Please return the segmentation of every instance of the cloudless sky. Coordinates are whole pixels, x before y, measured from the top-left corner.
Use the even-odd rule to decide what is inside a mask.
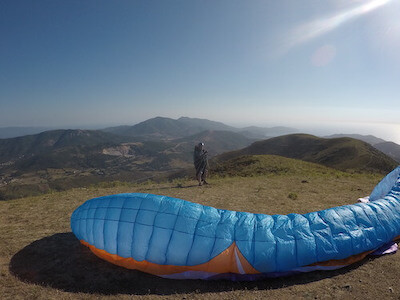
[[[317,131],[372,134],[400,143],[400,1],[394,0],[263,0],[145,0],[141,1],[127,0],[1,0],[0,6],[0,127],[13,126],[95,127],[126,124],[131,125],[156,116],[176,118],[183,116],[205,118],[238,126],[252,125],[265,126],[287,125]]]

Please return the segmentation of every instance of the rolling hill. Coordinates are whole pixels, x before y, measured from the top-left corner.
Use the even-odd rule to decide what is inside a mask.
[[[38,134],[6,139],[0,139],[0,164],[12,160],[18,160],[38,154],[40,154],[68,147],[91,147],[99,145],[120,143],[127,140],[115,135],[99,131],[79,130],[56,130],[52,131],[46,131]]]
[[[334,135],[328,136],[325,138],[327,138],[349,137],[353,138],[366,142],[373,146],[375,148],[384,153],[395,160],[396,162],[400,163],[400,145],[397,144],[393,142],[388,142],[382,139],[376,137],[372,135],[349,134],[336,134]]]
[[[351,134],[334,134],[332,135],[326,136],[323,138],[337,138],[348,137],[360,140],[365,142],[369,144],[374,146],[374,145],[379,143],[386,142],[386,141],[380,138],[376,137],[372,135]]]
[[[44,132],[39,134],[9,139],[0,140],[0,169],[9,166],[16,165],[19,171],[36,170],[50,168],[63,168],[67,167],[76,168],[104,168],[110,165],[118,165],[114,158],[120,158],[134,162],[148,162],[165,160],[165,168],[168,169],[168,161],[177,159],[191,164],[193,147],[201,141],[206,143],[210,155],[218,154],[247,146],[254,140],[249,139],[240,134],[227,131],[205,131],[172,141],[151,140],[139,141],[132,137],[120,136],[100,131],[74,130],[57,130]]]
[[[398,165],[394,160],[365,142],[350,138],[325,139],[310,135],[302,134],[295,134],[278,137],[256,142],[243,149],[226,153],[216,157],[216,161],[219,162],[241,156],[246,155],[263,155],[267,154],[288,157],[316,163],[341,170],[366,171],[381,172],[385,173],[390,171]]]
[[[131,138],[118,136],[100,131],[76,130],[57,130],[44,132],[39,134],[9,139],[0,140],[0,194],[3,194],[3,198],[34,194],[52,189],[63,189],[78,186],[82,186],[106,180],[136,180],[147,176],[160,168],[153,161],[160,151],[164,151],[168,144],[156,142],[141,143],[136,142]],[[123,147],[127,144],[131,146],[128,155],[111,155],[105,150],[115,147]]]
[[[11,197],[22,189],[28,194],[34,194],[40,190],[46,191],[54,188],[61,189],[104,181],[120,180],[125,181],[136,181],[148,178],[156,179],[192,167],[193,151],[194,145],[201,141],[206,143],[210,156],[247,146],[253,141],[240,134],[227,131],[206,131],[187,137],[175,140],[145,140],[139,141],[135,138],[120,136],[100,131],[72,130],[58,130],[45,132],[36,135],[0,140],[0,192],[7,190],[5,198]]]
[[[125,181],[136,181],[148,178],[172,178],[179,174],[192,174],[193,146],[199,142],[204,142],[210,158],[219,154],[215,161],[220,161],[244,155],[259,155],[270,154],[312,162],[344,170],[382,172],[390,171],[397,163],[391,158],[364,142],[350,138],[324,139],[313,136],[297,134],[277,137],[256,142],[255,135],[262,135],[268,128],[250,127],[244,132],[217,122],[202,119],[182,118],[176,120],[161,117],[148,120],[132,127],[119,127],[113,131],[122,135],[96,130],[56,130],[43,132],[38,134],[8,139],[0,139],[0,192],[11,191],[6,198],[17,193],[22,187],[28,195],[33,191],[47,191],[54,188],[61,189],[104,181],[120,180]],[[121,128],[129,129],[131,136],[119,132]],[[284,131],[288,128],[274,128],[279,131]],[[228,130],[217,130],[209,128],[220,128]]]

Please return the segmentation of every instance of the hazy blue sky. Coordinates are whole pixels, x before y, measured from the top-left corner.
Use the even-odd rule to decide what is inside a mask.
[[[400,142],[400,0],[266,0],[262,1],[208,0],[145,0],[141,1],[127,0],[80,0],[1,0],[0,8],[0,126],[84,126],[132,124],[157,116],[176,118],[182,116],[205,118],[233,125],[288,125],[313,129],[335,128],[330,131],[371,133]]]

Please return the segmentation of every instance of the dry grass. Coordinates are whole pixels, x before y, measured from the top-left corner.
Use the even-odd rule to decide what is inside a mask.
[[[97,258],[86,248],[79,243],[70,231],[69,218],[74,209],[88,199],[103,195],[127,192],[141,192],[168,195],[219,208],[271,214],[302,213],[355,202],[357,198],[367,195],[379,180],[379,176],[357,175],[345,176],[325,175],[300,175],[299,174],[238,178],[211,179],[208,186],[198,187],[194,181],[186,180],[177,180],[171,183],[134,185],[105,188],[83,188],[31,198],[23,198],[0,203],[0,299],[91,299],[106,298],[131,299],[133,295],[138,298],[152,299],[166,298],[189,299],[291,299],[295,298],[314,299],[400,299],[400,254],[391,255],[375,258],[368,258],[360,263],[341,270],[326,272],[314,272],[296,276],[251,282],[167,280],[136,271],[128,270],[112,265]]]

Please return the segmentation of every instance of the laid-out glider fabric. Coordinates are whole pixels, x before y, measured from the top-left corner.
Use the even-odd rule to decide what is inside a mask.
[[[247,213],[218,209],[170,197],[137,193],[112,195],[88,200],[74,211],[71,218],[71,228],[79,240],[97,255],[115,264],[169,278],[225,278],[250,280],[263,277],[284,275],[290,273],[342,267],[359,260],[375,250],[400,236],[400,166],[382,180],[371,195],[371,202],[342,206],[305,214],[273,215]]]

